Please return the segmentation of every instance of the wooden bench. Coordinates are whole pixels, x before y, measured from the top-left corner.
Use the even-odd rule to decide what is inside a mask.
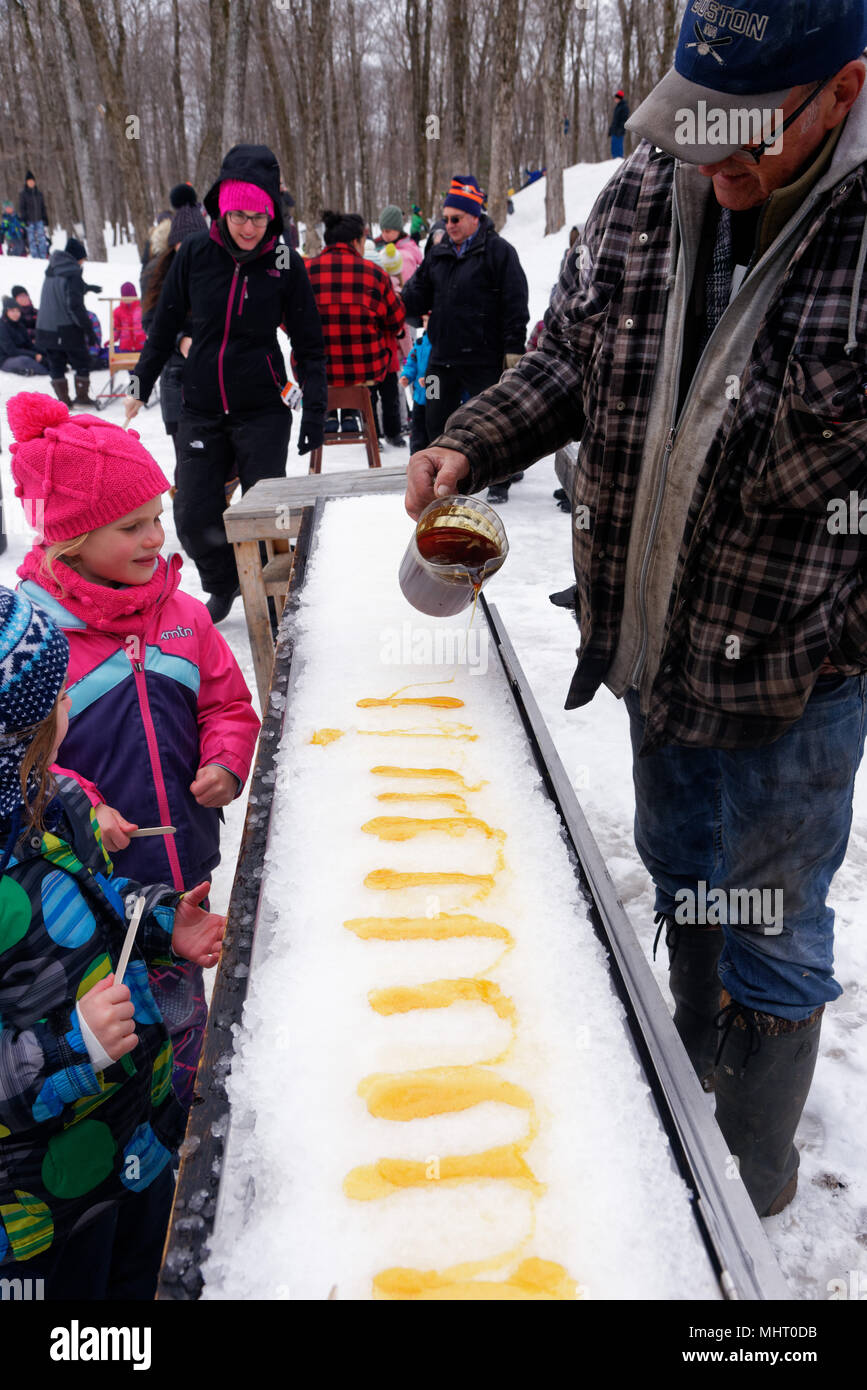
[[[394,467],[261,480],[223,514],[226,535],[234,547],[258,691],[263,705],[267,697],[273,661],[274,639],[268,605],[269,596],[274,599],[279,618],[292,570],[291,544],[298,534],[304,509],[311,507],[320,499],[378,493],[403,492],[406,484],[406,465]],[[263,564],[260,545],[264,546],[266,559]]]

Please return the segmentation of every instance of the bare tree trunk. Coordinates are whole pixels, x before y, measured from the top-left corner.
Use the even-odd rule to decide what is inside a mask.
[[[93,126],[84,104],[75,42],[68,5],[59,5],[55,11],[49,4],[46,9],[58,55],[69,114],[69,126],[82,200],[85,231],[89,258],[96,261],[106,260],[104,238],[104,212],[99,199],[95,176],[95,160],[91,142]]]
[[[448,43],[447,48],[448,83],[448,102],[450,117],[450,152],[452,161],[456,170],[469,172],[467,136],[466,95],[469,89],[468,39],[466,0],[447,0]]]
[[[305,114],[303,134],[304,154],[304,173],[298,218],[305,223],[304,253],[309,256],[317,255],[321,248],[321,240],[317,226],[322,208],[321,158],[323,141],[323,120],[321,89],[327,66],[326,52],[331,0],[290,0],[295,21],[299,103]]]
[[[253,16],[260,53],[265,67],[269,102],[273,110],[278,134],[275,147],[283,179],[289,191],[295,196],[298,189],[295,150],[288,105],[284,90],[284,80],[278,68],[274,38],[270,30],[271,0],[257,0],[253,12]]]
[[[371,221],[374,215],[373,193],[370,178],[366,113],[363,89],[363,53],[359,45],[356,16],[356,7],[353,0],[349,0],[346,11],[349,48],[349,59],[350,77],[358,136],[359,162],[359,177],[362,205],[361,214],[365,221]]]
[[[246,134],[248,117],[245,108],[246,74],[250,11],[250,0],[230,0],[228,8],[228,20],[226,46],[225,84],[223,96],[222,129],[223,152],[247,138]]]
[[[564,114],[564,60],[567,32],[572,0],[552,0],[547,13],[542,66],[543,115],[546,176],[545,205],[546,219],[545,236],[558,232],[566,222],[563,189],[563,172],[565,151]]]
[[[210,57],[209,62],[210,79],[206,99],[203,136],[196,163],[195,184],[197,190],[204,190],[217,177],[222,153],[221,147],[223,123],[222,109],[226,68],[229,0],[209,0]]]
[[[428,142],[425,130],[429,109],[430,59],[430,37],[433,7],[433,0],[429,0],[425,8],[424,32],[420,22],[420,0],[405,0],[405,25],[409,43],[411,88],[411,125],[413,133],[413,149],[414,161],[412,175],[416,199],[421,207],[426,204],[428,197],[428,172],[427,168]]]
[[[497,229],[502,227],[506,219],[508,164],[514,101],[514,82],[518,21],[518,0],[499,0],[496,15],[494,35],[494,94],[491,107],[491,146],[488,188],[488,213]]]
[[[179,0],[172,0],[172,88],[176,102],[175,135],[178,167],[176,173],[176,178],[185,179],[190,174],[186,128],[184,83],[181,64],[181,32]]]
[[[329,14],[329,29],[327,43],[331,112],[331,149],[326,174],[329,191],[329,205],[342,211],[346,209],[345,186],[345,166],[350,153],[345,148],[342,138],[339,95],[334,63],[334,41],[332,17]]]
[[[37,22],[38,40],[33,32],[27,10],[23,7],[15,13],[21,18],[30,57],[29,72],[35,79],[40,124],[47,125],[47,139],[39,141],[52,174],[50,181],[36,168],[37,180],[44,190],[53,185],[54,193],[46,198],[50,221],[64,223],[75,216],[80,201],[76,181],[68,160],[63,142],[68,120],[59,70],[59,58],[51,42],[46,42],[46,24],[41,10],[33,15]],[[31,144],[32,132],[28,131],[27,145]],[[19,178],[23,181],[23,167]]]
[[[105,123],[119,171],[124,192],[130,211],[139,248],[144,246],[150,222],[150,217],[140,157],[138,135],[129,123],[132,116],[126,96],[123,66],[125,46],[125,37],[122,21],[116,8],[117,42],[114,57],[110,54],[106,32],[94,0],[79,0],[91,46],[93,51],[102,90]]]

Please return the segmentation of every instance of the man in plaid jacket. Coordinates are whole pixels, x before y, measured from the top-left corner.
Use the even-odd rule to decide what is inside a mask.
[[[833,913],[826,903],[828,886],[845,853],[867,713],[867,505],[861,503],[867,433],[867,100],[864,93],[867,17],[862,0],[831,0],[821,9],[766,0],[758,14],[746,3],[689,0],[673,67],[631,119],[628,127],[646,138],[602,193],[553,293],[541,343],[498,383],[454,413],[433,446],[411,459],[406,504],[412,516],[437,494],[475,491],[578,439],[573,548],[581,648],[566,707],[585,705],[603,682],[625,701],[633,737],[637,848],[655,883],[658,920],[667,933],[676,1026],[703,1084],[717,1093],[717,1119],[759,1214],[779,1212],[796,1192],[798,1158],[793,1139],[812,1078],[824,1005],[843,992],[833,976]]]
[[[364,258],[364,223],[358,214],[324,213],[325,250],[306,264],[322,325],[329,385],[336,387],[367,383],[384,383],[389,377],[388,390],[382,392],[383,428],[390,442],[400,437],[400,418],[395,374],[398,366],[397,339],[403,329],[406,315],[403,304],[392,285],[391,279],[379,266]]]

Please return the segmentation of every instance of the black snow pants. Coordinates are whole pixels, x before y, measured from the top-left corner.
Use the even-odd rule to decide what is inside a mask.
[[[197,413],[183,406],[177,436],[178,461],[174,502],[174,520],[180,544],[197,566],[203,587],[210,594],[230,594],[237,588],[238,579],[232,544],[227,541],[222,518],[226,508],[225,485],[233,476],[239,477],[243,493],[261,479],[285,476],[292,412],[281,402],[277,411],[233,412],[215,415]]]

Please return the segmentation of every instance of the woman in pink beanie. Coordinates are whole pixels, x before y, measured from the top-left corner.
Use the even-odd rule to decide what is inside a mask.
[[[13,436],[11,467],[17,494],[38,537],[18,571],[24,593],[65,632],[71,652],[66,688],[71,699],[70,722],[60,758],[88,791],[118,872],[142,882],[166,882],[182,892],[208,879],[219,860],[220,809],[240,793],[249,770],[259,725],[241,671],[202,603],[179,590],[180,556],[162,559],[161,495],[170,484],[135,433],[88,414],[71,416],[64,404],[40,394],[22,393],[10,399],[7,409]],[[175,1094],[189,1106],[207,1013],[201,967],[168,959],[150,967],[151,990],[173,1036]],[[135,827],[175,826],[175,835],[129,839]]]
[[[183,405],[177,436],[175,523],[180,542],[197,565],[204,589],[211,595],[207,607],[216,623],[225,618],[239,590],[233,549],[224,538],[225,481],[237,476],[244,491],[263,478],[284,476],[292,416],[282,394],[288,381],[277,330],[283,327],[291,341],[304,400],[298,446],[300,454],[321,444],[327,395],[324,348],[317,306],[300,256],[278,240],[283,229],[278,162],[270,149],[257,145],[237,145],[225,156],[219,178],[205,197],[205,207],[213,219],[209,237],[190,237],[181,244],[169,268],[149,328],[147,342],[132,376],[131,395],[126,407],[128,421],[149,398],[156,380],[177,345],[187,352],[183,370]]]

